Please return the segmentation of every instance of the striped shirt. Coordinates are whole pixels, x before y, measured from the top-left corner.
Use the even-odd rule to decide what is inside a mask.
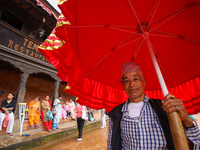
[[[145,95],[144,104],[141,110],[139,117],[139,121],[135,121],[133,117],[132,119],[129,115],[128,107],[129,101],[127,100],[123,106],[121,112],[123,113],[121,121],[121,139],[122,149],[125,150],[148,150],[152,149],[157,150],[167,150],[167,144],[163,130],[160,122],[157,115],[154,110],[151,106],[149,102],[149,98]],[[194,127],[186,130],[184,127],[184,130],[186,135],[194,144],[194,150],[200,149],[200,132],[198,127]],[[109,128],[108,139],[107,150],[111,150],[112,128],[113,125],[111,119],[109,119]]]

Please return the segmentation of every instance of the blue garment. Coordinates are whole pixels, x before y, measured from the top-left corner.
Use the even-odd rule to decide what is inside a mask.
[[[160,122],[157,115],[154,110],[151,106],[149,102],[149,98],[145,95],[144,104],[141,110],[139,117],[139,121],[137,123],[133,118],[129,117],[128,105],[129,101],[126,101],[123,106],[121,110],[122,114],[123,113],[120,126],[121,128],[121,139],[122,149],[133,149],[131,150],[138,149],[163,149],[163,150],[167,149],[167,144],[163,130]],[[198,127],[194,127],[186,130],[185,128],[184,128],[186,135],[194,144],[194,149],[200,149],[200,133]],[[110,150],[112,149],[111,145],[112,135],[112,131],[113,123],[110,118],[109,121],[109,125],[108,142],[107,149]]]
[[[53,127],[51,128],[56,129],[58,128],[58,123],[53,123]]]
[[[53,123],[59,123],[61,118],[61,109],[62,105],[61,104],[57,104],[61,101],[59,99],[55,99],[54,103],[53,104],[53,105],[56,109],[56,115],[54,115],[54,118]]]

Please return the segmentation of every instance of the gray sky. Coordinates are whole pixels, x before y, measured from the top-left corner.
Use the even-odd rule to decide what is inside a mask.
[[[57,5],[58,0],[46,0],[60,13],[61,12]]]

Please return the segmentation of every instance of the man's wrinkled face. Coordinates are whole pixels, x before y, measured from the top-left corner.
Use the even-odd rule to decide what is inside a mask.
[[[134,99],[142,97],[144,94],[144,88],[146,83],[145,79],[143,79],[139,73],[135,71],[132,71],[125,73],[123,77],[123,84],[122,82],[124,89],[128,95],[129,97],[129,99]]]

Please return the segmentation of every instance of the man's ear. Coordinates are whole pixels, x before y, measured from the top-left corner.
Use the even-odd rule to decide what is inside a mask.
[[[146,78],[143,79],[144,86],[145,88],[146,82]]]

